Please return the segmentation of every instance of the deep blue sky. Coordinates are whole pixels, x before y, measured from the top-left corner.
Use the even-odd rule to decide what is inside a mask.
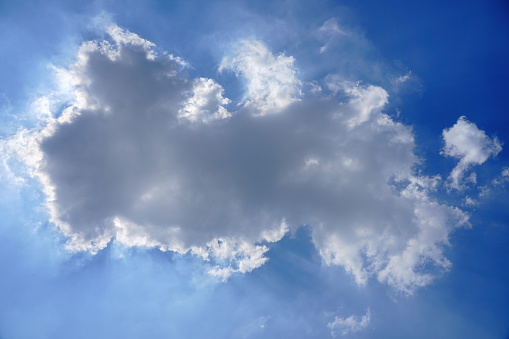
[[[371,316],[368,324],[343,336],[338,326],[335,336],[351,338],[509,338],[509,212],[508,177],[500,175],[509,165],[509,121],[506,100],[509,89],[509,4],[503,1],[408,2],[404,1],[261,1],[132,1],[69,2],[61,1],[0,1],[0,128],[2,157],[14,174],[25,179],[24,184],[17,184],[7,169],[2,169],[0,202],[0,338],[300,338],[332,338],[330,322],[353,315],[357,323],[365,313]],[[7,157],[3,147],[21,129],[44,125],[36,116],[32,103],[38,98],[53,93],[58,100],[52,113],[56,116],[73,100],[59,94],[50,64],[66,68],[75,61],[77,50],[84,41],[107,39],[101,23],[107,21],[156,44],[157,52],[167,51],[186,60],[190,66],[182,71],[188,79],[207,77],[215,80],[233,102],[227,107],[231,112],[241,105],[248,83],[235,75],[235,70],[219,72],[218,67],[239,39],[257,39],[276,55],[292,56],[307,101],[311,81],[318,81],[328,96],[324,80],[333,73],[348,81],[380,86],[389,93],[389,102],[382,110],[395,120],[411,127],[416,143],[414,153],[422,160],[415,170],[419,175],[441,175],[442,183],[428,195],[440,203],[460,208],[470,215],[470,226],[451,231],[444,253],[453,265],[445,272],[425,261],[417,268],[437,274],[433,282],[408,294],[373,276],[362,286],[340,265],[326,265],[313,239],[313,225],[292,228],[281,240],[268,245],[267,262],[251,272],[234,274],[225,283],[207,273],[211,264],[195,256],[150,248],[125,247],[113,241],[96,254],[85,252],[71,253],[64,248],[67,240],[50,220],[41,182],[25,173],[19,162]],[[444,146],[442,131],[454,125],[464,115],[491,139],[497,137],[503,150],[480,165],[469,168],[477,173],[477,182],[462,189],[450,189],[445,181],[459,160],[439,154]],[[317,51],[330,40],[316,31],[331,18],[349,35],[331,41],[325,54]],[[398,87],[393,79],[410,73],[410,80]],[[477,205],[465,205],[465,196],[476,199]],[[257,177],[245,186],[256,186]]]

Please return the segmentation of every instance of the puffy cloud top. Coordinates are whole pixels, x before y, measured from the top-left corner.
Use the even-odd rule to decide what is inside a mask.
[[[219,70],[233,70],[240,76],[244,77],[247,82],[247,88],[244,99],[246,107],[252,106],[258,114],[263,115],[278,112],[293,102],[297,101],[301,94],[300,89],[301,83],[297,76],[293,57],[288,57],[283,54],[275,56],[270,52],[264,44],[256,40],[243,40],[235,48],[232,56],[225,57],[220,65]]]

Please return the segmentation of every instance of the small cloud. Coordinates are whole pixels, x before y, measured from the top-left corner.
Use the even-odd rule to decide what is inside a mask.
[[[206,251],[210,253],[221,265],[217,265],[208,272],[212,275],[221,278],[222,281],[226,281],[234,273],[247,273],[263,265],[268,259],[263,255],[268,251],[267,247],[254,244],[248,241],[239,240],[232,238],[218,238],[209,242],[206,247]],[[224,263],[229,263],[229,266],[224,266]]]
[[[445,145],[441,154],[459,159],[459,161],[455,168],[450,172],[448,186],[454,189],[463,189],[462,181],[466,172],[471,166],[483,164],[488,158],[496,156],[503,148],[497,138],[491,138],[487,136],[485,132],[479,129],[475,124],[468,121],[463,115],[458,119],[457,123],[448,129],[444,129],[442,134]],[[475,175],[466,180],[471,182]]]
[[[505,167],[501,172],[499,176],[492,180],[492,184],[496,186],[501,185],[509,181],[509,167]]]
[[[407,74],[397,77],[394,80],[395,83],[399,85],[400,84],[407,82],[410,78],[411,76],[411,72],[410,70]]]
[[[464,205],[467,206],[477,206],[479,205],[478,201],[475,200],[468,196],[466,196],[464,201]]]
[[[402,69],[403,74],[391,77],[390,80],[391,87],[391,91],[395,93],[409,93],[420,92],[422,87],[420,79],[414,74],[410,71],[406,71],[406,74]],[[404,66],[399,66],[402,67]]]
[[[360,331],[366,328],[369,324],[371,320],[371,312],[369,308],[368,308],[365,315],[361,316],[351,315],[347,318],[343,318],[336,316],[334,320],[326,325],[331,329],[331,336],[336,337],[338,332],[343,336],[351,333],[355,333]]]

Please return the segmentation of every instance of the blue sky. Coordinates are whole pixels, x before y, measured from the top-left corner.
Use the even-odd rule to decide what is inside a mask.
[[[93,1],[85,3],[58,1],[0,1],[0,185],[0,338],[507,338],[509,334],[508,203],[509,167],[506,92],[509,73],[509,6],[503,1],[438,2],[372,1],[190,1]]]

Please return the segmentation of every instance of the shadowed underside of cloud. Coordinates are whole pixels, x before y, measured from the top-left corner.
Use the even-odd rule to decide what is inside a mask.
[[[248,272],[265,263],[269,243],[278,241],[290,230],[305,224],[311,227],[313,241],[326,264],[343,266],[362,285],[371,275],[397,289],[409,293],[434,279],[428,267],[447,269],[450,264],[442,253],[450,233],[468,221],[466,213],[430,198],[440,178],[419,176],[416,168],[420,161],[414,154],[414,140],[411,128],[395,121],[381,111],[388,101],[388,94],[382,87],[328,80],[330,92],[303,93],[292,58],[283,54],[274,56],[260,41],[244,40],[220,65],[221,70],[232,70],[247,81],[243,101],[232,109],[221,85],[207,78],[187,79],[182,68],[182,61],[169,54],[155,52],[153,44],[131,33],[112,25],[108,30],[109,41],[84,42],[78,52],[76,63],[67,68],[56,68],[59,79],[74,92],[72,100],[56,117],[45,117],[43,129],[19,132],[2,145],[23,158],[43,185],[52,220],[69,239],[69,249],[98,251],[113,240],[129,246],[153,247],[183,253],[190,251],[213,262],[212,274],[225,278],[236,272]]]

